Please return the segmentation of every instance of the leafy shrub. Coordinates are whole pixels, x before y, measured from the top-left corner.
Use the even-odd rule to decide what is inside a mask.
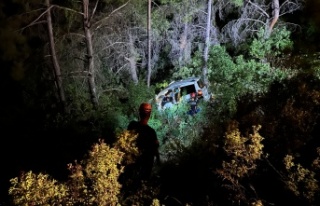
[[[294,157],[291,155],[286,155],[284,159],[283,160],[287,173],[287,175],[285,181],[287,188],[291,191],[297,196],[301,197],[305,199],[310,203],[312,204],[314,201],[316,196],[319,192],[320,190],[319,186],[318,181],[316,178],[316,172],[319,168],[319,156],[313,161],[313,167],[312,169],[308,169],[299,164],[294,163]],[[320,148],[317,148],[318,154],[319,155],[320,155]]]
[[[228,127],[225,135],[224,144],[224,150],[227,156],[227,160],[222,161],[222,168],[217,170],[217,174],[226,182],[224,186],[229,189],[234,196],[230,198],[236,201],[242,200],[246,202],[248,201],[246,194],[245,188],[240,182],[245,178],[251,176],[253,172],[257,167],[257,161],[261,159],[263,146],[261,142],[263,139],[258,132],[262,126],[253,126],[253,133],[247,137],[241,136],[240,132],[238,128],[238,123],[232,120],[228,125]]]
[[[131,145],[132,141],[126,141],[130,139],[134,140],[131,134],[127,132],[121,135],[117,144],[113,147],[108,146],[104,141],[100,140],[99,143],[94,144],[85,159],[79,162],[75,161],[75,164],[68,164],[68,168],[70,172],[69,179],[67,182],[59,183],[55,180],[49,178],[49,175],[39,174],[35,174],[31,171],[22,175],[18,178],[14,178],[10,180],[11,186],[8,193],[13,197],[13,203],[16,205],[117,205],[119,201],[118,197],[120,193],[121,186],[117,179],[123,170],[123,161],[125,156],[127,161],[131,159],[120,150],[131,152],[135,151],[134,147]],[[129,151],[128,147],[133,148]]]
[[[121,151],[106,145],[102,140],[98,143],[94,144],[86,159],[79,163],[75,162],[75,164],[69,164],[68,167],[71,173],[70,178],[72,179],[67,183],[70,191],[69,205],[76,205],[80,204],[89,205],[117,205],[121,186],[118,181],[118,178],[122,171],[121,163],[123,158],[123,154]]]
[[[211,49],[211,55],[209,61],[209,77],[211,84],[211,90],[223,103],[224,108],[221,110],[228,110],[232,113],[235,112],[237,106],[236,102],[242,97],[247,94],[251,94],[256,96],[260,96],[268,91],[270,84],[274,81],[283,79],[287,74],[287,72],[271,68],[268,64],[259,62],[254,60],[245,60],[243,56],[240,56],[233,58],[229,55],[224,47],[216,46]]]
[[[22,174],[19,178],[17,177],[10,180],[11,186],[9,190],[9,195],[13,196],[13,205],[44,205],[48,206],[57,204],[65,201],[68,196],[69,191],[67,186],[59,183],[48,175],[40,173],[35,175],[31,170],[29,172]]]
[[[137,84],[132,83],[128,85],[128,91],[126,103],[124,107],[124,114],[133,114],[131,113],[137,114],[136,116],[138,116],[138,108],[142,102],[148,102],[152,99],[154,98],[154,93],[155,95],[154,88],[152,87],[147,87],[145,83],[141,82],[140,82]]]
[[[208,123],[206,108],[204,104],[199,104],[201,111],[195,115],[192,116],[187,113],[190,108],[189,104],[181,102],[181,103],[163,111],[155,113],[154,121],[150,121],[150,125],[154,127],[157,132],[158,138],[162,145],[160,149],[162,150],[163,158],[168,159],[175,157],[183,152],[186,148],[191,146],[195,140],[198,140],[201,136],[203,132],[203,129]]]
[[[251,44],[249,50],[250,55],[255,58],[262,60],[268,57],[269,57],[271,61],[271,58],[279,55],[286,49],[291,49],[293,45],[293,43],[290,39],[290,31],[289,31],[285,28],[281,29],[275,29],[272,34],[269,38],[265,38],[265,33],[264,29],[259,29],[261,30],[257,32],[257,38],[254,39]]]

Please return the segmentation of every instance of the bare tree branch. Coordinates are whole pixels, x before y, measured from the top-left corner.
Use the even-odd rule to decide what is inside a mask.
[[[85,35],[79,33],[75,33],[71,32],[72,33],[68,33],[63,36],[78,36],[82,38],[85,38]]]
[[[63,10],[70,11],[81,15],[85,15],[81,12],[77,11],[70,8],[60,6],[58,5],[54,5],[54,4],[52,6]]]
[[[246,1],[249,3],[259,10],[260,11],[268,18],[269,18],[269,14],[264,11],[261,7],[254,3],[249,0],[250,1]]]
[[[50,7],[48,8],[36,18],[36,19],[26,26],[20,29],[22,31],[27,28],[34,25],[42,23],[44,23],[47,21],[39,21],[38,23],[38,20],[42,18],[49,10],[55,7],[61,9],[73,12],[78,14],[83,15],[83,13],[69,8],[56,5],[50,5]],[[39,9],[37,10],[41,10],[43,9]],[[37,11],[36,9],[35,11]]]
[[[43,17],[45,15],[46,15],[47,12],[52,8],[53,8],[53,5],[52,5],[48,8],[42,13],[33,21],[29,24],[21,29],[20,30],[22,31],[27,28],[33,25],[38,24],[37,21]]]
[[[289,0],[286,0],[285,2],[281,4],[280,8],[281,14],[278,15],[281,16],[282,16],[286,14],[291,13],[294,11],[299,10],[300,7],[301,9],[301,4],[297,2],[293,2]]]
[[[89,16],[89,20],[87,21],[91,22],[91,20],[93,17],[96,11],[99,0],[97,0],[94,8],[92,12],[91,16]]]
[[[105,17],[94,23],[93,22],[93,27],[97,27],[94,29],[92,30],[95,30],[99,29],[102,25],[99,25],[100,23],[107,19],[116,12],[126,6],[131,0],[128,0],[126,3],[114,10],[108,15]]]

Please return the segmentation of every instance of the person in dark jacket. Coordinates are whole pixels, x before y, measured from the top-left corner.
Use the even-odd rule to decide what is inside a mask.
[[[136,141],[136,145],[139,151],[139,155],[135,163],[137,167],[138,171],[138,175],[140,179],[145,180],[150,178],[155,160],[159,165],[160,161],[159,148],[159,143],[156,132],[153,128],[148,125],[148,123],[151,113],[152,108],[151,104],[147,103],[142,103],[139,108],[139,121],[131,121],[126,129],[135,131],[138,135]]]
[[[190,96],[189,105],[190,103],[190,110],[188,112],[189,115],[193,115],[198,113],[200,110],[200,108],[198,106],[198,99],[196,95],[196,93],[191,93]]]

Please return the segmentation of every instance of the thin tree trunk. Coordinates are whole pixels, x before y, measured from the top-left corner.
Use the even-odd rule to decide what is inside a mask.
[[[126,59],[129,61],[130,67],[130,71],[131,77],[135,84],[137,84],[138,83],[137,68],[136,53],[133,40],[131,33],[127,34],[129,35],[129,41],[130,53],[130,57]]]
[[[147,28],[148,34],[148,71],[147,80],[147,84],[148,88],[150,86],[151,72],[151,0],[148,0],[148,29]]]
[[[61,104],[62,108],[64,112],[68,113],[68,111],[66,105],[66,100],[64,91],[62,83],[62,79],[60,66],[57,57],[55,47],[53,32],[51,15],[50,0],[46,0],[45,2],[48,10],[46,14],[47,24],[48,33],[49,39],[49,43],[51,56],[52,64],[53,62],[55,80],[59,96],[59,100]]]
[[[272,3],[273,15],[272,20],[269,26],[267,33],[267,37],[268,39],[271,34],[274,27],[274,26],[278,20],[280,11],[279,2],[279,0],[273,0]]]
[[[208,71],[207,64],[208,60],[208,56],[210,45],[210,39],[211,21],[211,16],[212,4],[212,0],[208,0],[208,4],[207,19],[206,34],[205,39],[204,56],[204,65],[202,71],[202,77],[205,85],[208,85],[209,81],[208,80],[208,75],[207,77]]]
[[[88,78],[89,90],[91,98],[92,103],[95,109],[99,108],[98,107],[98,102],[96,94],[95,80],[94,63],[93,53],[92,38],[90,27],[89,6],[89,0],[83,0],[83,24],[86,42],[87,50],[87,55],[86,55],[88,70]]]

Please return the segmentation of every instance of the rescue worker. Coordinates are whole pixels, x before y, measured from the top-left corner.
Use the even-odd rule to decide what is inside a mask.
[[[151,113],[152,108],[151,104],[147,103],[142,103],[139,108],[139,121],[131,121],[128,126],[128,130],[134,130],[138,135],[136,141],[136,145],[139,151],[139,156],[135,164],[138,171],[138,178],[142,180],[146,180],[150,178],[155,160],[159,165],[160,161],[159,148],[159,143],[156,132],[153,128],[148,125],[148,123]]]
[[[203,99],[203,94],[202,90],[198,90],[197,94],[197,98],[198,100]]]
[[[198,100],[195,92],[194,92],[190,94],[190,98],[189,102],[190,106],[190,111],[189,109],[188,114],[193,115],[199,112],[201,110],[198,107]]]
[[[162,102],[162,108],[166,109],[167,108],[171,108],[175,103],[176,105],[176,101],[175,100],[173,91],[170,89],[165,95]]]

